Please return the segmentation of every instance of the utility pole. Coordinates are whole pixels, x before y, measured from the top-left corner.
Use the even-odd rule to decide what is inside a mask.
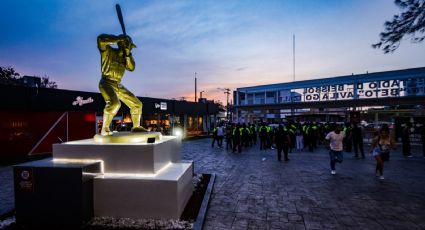
[[[293,81],[295,81],[295,34],[293,34]]]
[[[197,102],[197,74],[195,71],[195,102]]]
[[[295,80],[295,34],[293,34],[293,83]],[[294,118],[295,112],[293,108],[291,108],[291,114],[292,118]],[[293,103],[293,99],[292,101],[293,96],[291,90],[290,93],[291,103]]]
[[[230,88],[216,88],[225,92],[223,93],[226,94],[227,99],[226,112],[226,119],[229,120],[229,97],[231,90]]]

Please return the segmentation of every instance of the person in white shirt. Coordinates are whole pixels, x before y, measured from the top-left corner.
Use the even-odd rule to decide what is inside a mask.
[[[343,159],[343,140],[345,136],[345,133],[341,131],[341,127],[337,124],[334,128],[334,130],[327,134],[327,135],[325,139],[329,141],[330,143],[330,150],[329,152],[330,158],[331,174],[335,176],[336,172],[335,166],[336,162],[341,163],[342,163]]]
[[[217,128],[217,139],[218,147],[221,148],[222,148],[222,144],[224,136],[224,127],[220,124]]]

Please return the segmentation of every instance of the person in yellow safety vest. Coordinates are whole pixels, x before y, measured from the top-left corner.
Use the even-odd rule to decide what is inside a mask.
[[[267,149],[270,148],[272,148],[272,138],[271,127],[268,125],[266,125],[267,137],[266,142],[267,140]]]
[[[303,145],[304,147],[308,147],[309,146],[308,133],[307,128],[308,130],[308,123],[306,122],[304,122],[302,126],[302,127],[301,131],[302,129],[303,141]]]
[[[217,140],[217,127],[214,127],[213,131],[212,132],[212,138],[213,138],[212,142],[211,147],[214,147],[214,145]]]
[[[259,129],[260,145],[260,150],[266,150],[267,142],[267,129],[265,124],[263,123],[262,123]]]
[[[345,133],[344,144],[346,153],[347,152],[351,152],[352,150],[352,140],[351,129],[351,125],[350,123],[346,123],[343,129],[343,132]]]
[[[249,133],[250,132],[248,127],[244,124],[243,124],[241,129],[242,137],[242,147],[248,148],[246,147],[248,147]]]
[[[312,144],[314,149],[317,148],[317,138],[318,140],[317,135],[318,127],[316,123],[317,122],[313,122],[312,127],[311,125],[312,129],[312,140],[311,138]]]
[[[313,128],[313,124],[311,123],[309,123],[306,129],[306,144],[308,145],[310,153],[311,152],[315,151],[314,150],[314,145],[313,143],[315,138],[314,135],[315,133]]]
[[[292,121],[289,125],[289,128],[288,133],[291,141],[289,145],[289,152],[292,153],[293,147],[294,149],[296,143],[296,139],[295,135],[296,131],[297,128],[293,122]]]
[[[233,132],[233,153],[237,151],[235,150],[238,149],[238,152],[241,152],[241,137],[240,124],[238,124],[234,127]]]
[[[246,149],[248,146],[252,146],[251,135],[251,131],[249,123],[245,128],[246,135],[245,144],[244,142]]]

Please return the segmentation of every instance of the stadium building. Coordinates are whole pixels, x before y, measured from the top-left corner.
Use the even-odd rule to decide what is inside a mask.
[[[243,123],[264,121],[271,122],[278,122],[290,118],[300,121],[333,122],[345,122],[355,118],[359,122],[395,122],[400,119],[409,121],[422,120],[425,116],[424,106],[425,102],[425,67],[417,68],[342,76],[302,81],[237,88],[234,92],[234,112],[233,121]]]

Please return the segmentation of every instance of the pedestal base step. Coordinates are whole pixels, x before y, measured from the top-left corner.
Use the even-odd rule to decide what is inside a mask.
[[[173,163],[164,170],[153,176],[112,174],[108,174],[94,178],[94,216],[100,216],[123,217],[132,218],[173,219],[178,219],[183,211],[185,206],[193,192],[193,187],[192,183],[193,171],[191,163]]]

